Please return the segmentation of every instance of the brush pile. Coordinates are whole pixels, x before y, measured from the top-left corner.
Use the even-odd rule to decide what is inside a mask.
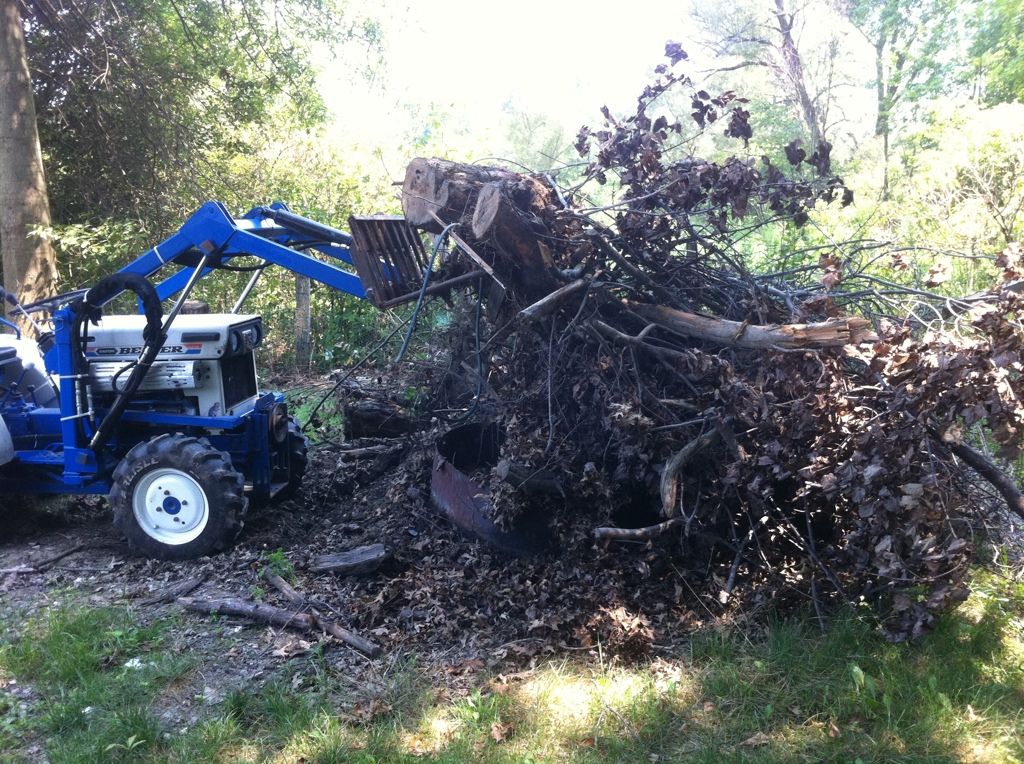
[[[992,445],[1006,458],[1020,452],[1023,429],[1021,299],[1013,289],[999,288],[961,300],[881,280],[879,263],[898,270],[908,253],[867,241],[832,243],[756,258],[745,242],[771,227],[791,233],[807,224],[815,206],[851,204],[854,195],[831,170],[830,146],[787,145],[777,163],[745,152],[752,131],[742,98],[699,90],[676,66],[686,54],[669,44],[668,60],[639,98],[636,113],[620,120],[605,109],[602,129],[581,129],[576,146],[587,162],[577,185],[565,189],[549,176],[424,158],[410,163],[402,193],[409,222],[452,240],[444,275],[480,269],[478,299],[451,328],[452,356],[431,401],[436,410],[468,410],[470,420],[496,422],[502,435],[499,461],[483,479],[490,488],[498,522],[511,528],[527,513],[589,518],[611,555],[620,539],[641,543],[701,577],[722,606],[786,596],[806,598],[818,606],[835,599],[876,605],[893,639],[916,637],[945,609],[965,597],[963,579],[979,527],[991,521],[999,507],[976,474],[985,476],[1019,515],[1021,495],[981,452]],[[715,162],[700,157],[723,133],[741,153]],[[999,259],[1006,283],[1018,278],[1015,249]],[[681,103],[689,113],[681,120],[669,115]]]

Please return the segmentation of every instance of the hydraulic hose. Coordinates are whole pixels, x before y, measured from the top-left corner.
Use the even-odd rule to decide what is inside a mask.
[[[102,305],[125,290],[135,293],[141,302],[146,319],[146,325],[143,332],[143,348],[139,358],[109,410],[90,440],[89,447],[97,452],[104,446],[120,420],[131,398],[138,389],[163,345],[166,336],[161,325],[162,314],[161,301],[153,284],[139,274],[119,273],[106,277],[88,291],[83,298],[71,304],[76,314],[73,334],[77,343],[75,357],[76,375],[88,374],[84,348],[81,344],[82,330],[88,321],[97,322],[102,316]]]

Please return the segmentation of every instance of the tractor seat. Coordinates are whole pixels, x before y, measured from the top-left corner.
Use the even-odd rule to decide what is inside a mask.
[[[36,342],[26,339],[20,339],[8,334],[0,334],[0,386],[7,388],[16,383],[22,394],[29,394],[34,403],[42,407],[55,407],[59,406],[57,379],[49,375],[46,371],[44,362]]]

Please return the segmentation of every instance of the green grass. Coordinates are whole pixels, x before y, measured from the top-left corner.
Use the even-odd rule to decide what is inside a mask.
[[[51,762],[131,761],[160,747],[161,729],[147,707],[157,692],[191,670],[190,659],[161,650],[164,630],[172,623],[168,620],[152,626],[139,626],[129,611],[116,608],[92,609],[68,607],[51,610],[47,615],[26,625],[20,637],[6,642],[0,649],[0,680],[8,676],[33,687],[40,697],[30,716],[18,718],[17,709],[9,703],[0,723],[6,734],[0,738],[0,755],[13,756],[26,739],[44,740]],[[6,707],[0,689],[0,710]]]
[[[672,654],[635,666],[565,659],[507,680],[482,677],[478,688],[464,697],[448,698],[412,660],[398,661],[367,688],[335,673],[322,652],[290,662],[295,674],[234,693],[185,734],[162,730],[147,705],[190,669],[163,648],[163,635],[172,624],[140,625],[127,610],[66,607],[32,623],[0,649],[0,687],[5,677],[33,687],[41,699],[26,718],[0,696],[0,761],[17,756],[27,740],[44,741],[50,761],[239,762],[455,762],[842,761],[883,762],[1024,761],[1024,586],[978,573],[972,600],[940,621],[934,633],[918,645],[892,645],[881,639],[867,621],[849,612],[834,619],[823,636],[811,618],[778,621],[756,634],[717,629],[698,633]]]

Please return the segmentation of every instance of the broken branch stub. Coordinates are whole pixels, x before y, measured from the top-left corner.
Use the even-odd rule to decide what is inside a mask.
[[[679,514],[679,498],[680,474],[683,468],[692,460],[695,455],[710,445],[720,435],[716,429],[700,436],[687,444],[676,452],[666,464],[662,471],[660,482],[661,509],[663,517],[672,518]]]

